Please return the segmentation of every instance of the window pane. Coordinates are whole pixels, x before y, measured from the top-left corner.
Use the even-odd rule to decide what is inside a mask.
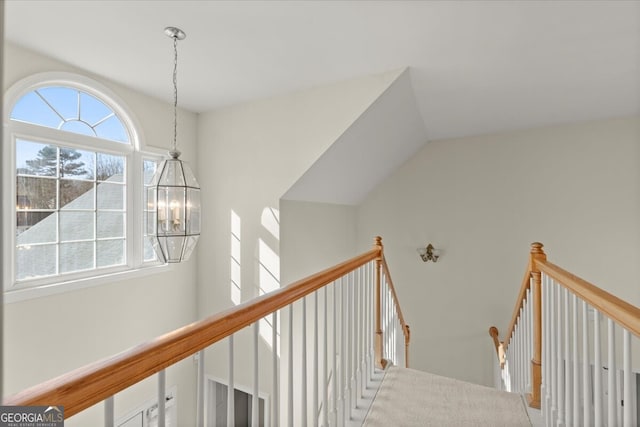
[[[117,212],[110,212],[98,211],[97,216],[97,238],[124,237],[124,214]]]
[[[30,92],[17,101],[11,113],[11,119],[40,125],[52,128],[58,128],[62,121],[62,119],[34,92]]]
[[[16,145],[16,173],[26,175],[48,176],[53,177],[57,176],[58,162],[57,157],[58,155],[56,146],[35,143],[22,140],[17,140]]]
[[[120,182],[124,182],[125,164],[125,158],[122,156],[111,155],[99,153],[97,155],[97,180],[101,181]]]
[[[68,132],[90,136],[96,136],[96,135],[92,127],[82,121],[72,120],[64,122],[60,128],[60,129]]]
[[[23,177],[18,176],[16,180],[17,186],[16,194],[17,196],[16,205],[17,209],[23,210],[38,209],[56,209],[56,180],[47,178]]]
[[[60,273],[70,272],[90,269],[94,268],[94,242],[75,242],[73,243],[64,243],[60,244]]]
[[[94,183],[88,181],[68,180],[60,180],[60,209],[94,209]]]
[[[98,209],[103,209],[124,210],[124,186],[119,184],[106,183],[104,182],[97,185],[97,205]]]
[[[17,245],[40,243],[53,243],[57,241],[57,213],[42,211],[17,212]]]
[[[64,241],[85,240],[94,238],[94,212],[60,211],[60,241]]]
[[[120,120],[115,116],[113,116],[95,127],[95,131],[100,138],[108,139],[113,141],[125,143],[129,143],[129,138],[124,126]]]
[[[83,92],[80,92],[80,119],[92,126],[113,114],[113,111],[102,102],[93,96]]]
[[[120,265],[124,264],[125,252],[124,246],[125,240],[106,240],[97,242],[97,267],[102,267]]]
[[[150,185],[157,168],[157,163],[156,161],[148,160],[144,160],[143,163],[143,177],[144,181],[143,181],[145,185]]]
[[[68,148],[60,148],[60,157],[59,164],[60,178],[75,179],[82,179],[93,180],[94,174],[95,154],[92,152]]]
[[[35,90],[66,120],[74,119],[78,119],[78,92],[76,89],[65,87],[53,86],[55,87],[46,87]]]
[[[144,241],[144,261],[147,262],[154,261],[158,258],[157,257],[151,238],[145,238]]]
[[[33,246],[28,245],[17,247],[16,256],[16,280],[22,280],[56,274],[56,245],[39,245]]]

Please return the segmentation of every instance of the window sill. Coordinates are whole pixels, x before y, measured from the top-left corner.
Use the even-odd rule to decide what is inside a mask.
[[[37,298],[45,297],[87,288],[98,286],[117,281],[132,279],[165,272],[172,268],[171,264],[161,264],[157,265],[101,275],[51,284],[7,290],[4,293],[4,298],[3,302],[7,304],[19,302]]]

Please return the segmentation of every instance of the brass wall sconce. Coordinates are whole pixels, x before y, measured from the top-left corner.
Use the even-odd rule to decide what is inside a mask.
[[[417,250],[423,262],[433,261],[435,263],[439,259],[440,255],[440,251],[434,248],[432,244],[430,242],[425,248],[421,248]]]

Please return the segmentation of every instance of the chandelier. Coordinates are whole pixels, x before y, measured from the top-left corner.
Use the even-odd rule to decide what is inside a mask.
[[[181,153],[177,148],[177,67],[178,63],[177,42],[184,39],[187,35],[181,30],[174,27],[167,27],[164,31],[166,35],[173,39],[174,53],[173,85],[174,93],[173,111],[174,115],[173,142],[169,155],[158,167],[147,190],[148,215],[147,219],[149,227],[148,235],[159,259],[166,263],[177,263],[188,260],[196,245],[200,234],[201,216],[200,187],[191,169],[186,162],[179,159]]]

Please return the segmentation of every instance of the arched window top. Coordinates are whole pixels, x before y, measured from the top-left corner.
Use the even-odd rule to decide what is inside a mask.
[[[116,112],[95,96],[80,89],[61,85],[50,85],[37,88],[23,95],[14,105],[10,114],[10,119],[18,121],[104,139],[127,144],[131,143],[129,133],[123,122]]]

